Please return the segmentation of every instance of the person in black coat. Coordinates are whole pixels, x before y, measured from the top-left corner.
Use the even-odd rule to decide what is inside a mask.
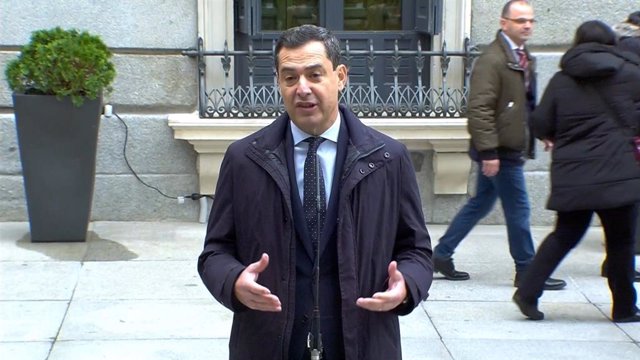
[[[619,38],[618,48],[622,50],[632,52],[639,56],[640,56],[640,10],[632,13],[628,16],[627,20],[614,26],[614,30],[617,34]]]
[[[523,314],[534,320],[541,320],[545,315],[538,310],[538,300],[543,292],[543,284],[571,249],[579,243],[588,227],[594,212],[599,216],[605,233],[606,250],[609,261],[608,282],[613,297],[612,318],[614,322],[640,322],[640,313],[636,305],[636,291],[634,287],[634,235],[640,197],[640,166],[634,156],[633,136],[640,134],[640,58],[629,52],[623,52],[616,48],[616,35],[610,27],[599,21],[587,21],[577,29],[573,46],[562,58],[560,71],[550,80],[540,104],[532,114],[532,125],[535,136],[544,141],[547,148],[553,147],[551,169],[551,193],[546,207],[557,212],[555,229],[544,240],[513,298]]]

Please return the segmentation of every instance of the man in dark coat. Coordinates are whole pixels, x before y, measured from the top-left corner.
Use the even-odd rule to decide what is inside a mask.
[[[340,63],[340,42],[327,30],[310,24],[284,31],[276,47],[277,76],[286,111],[270,125],[230,145],[223,160],[202,254],[199,258],[198,269],[204,284],[218,301],[235,313],[229,346],[231,359],[284,359],[299,360],[311,358],[306,341],[314,325],[320,326],[324,359],[401,359],[398,315],[408,314],[426,298],[432,281],[431,244],[423,216],[418,188],[410,156],[404,145],[366,126],[348,108],[338,105],[338,95],[347,82],[347,68]],[[308,206],[311,174],[307,172],[306,161],[315,161],[316,205]],[[320,323],[314,317],[314,298],[319,299]],[[319,273],[314,265],[316,258],[319,262]],[[316,148],[317,157],[309,155]],[[317,213],[309,218],[308,211]]]

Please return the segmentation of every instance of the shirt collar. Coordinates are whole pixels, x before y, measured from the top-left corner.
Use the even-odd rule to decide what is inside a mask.
[[[332,126],[319,136],[321,137],[334,142],[337,143],[340,128],[341,118],[341,114],[339,110],[337,116],[337,117]],[[302,130],[292,121],[290,121],[294,145],[298,145],[298,144],[308,138],[314,136],[309,134],[308,134]]]
[[[503,32],[501,30],[501,34],[508,43],[513,52],[514,51],[518,49],[524,50],[524,44],[523,46],[519,46],[508,36]]]

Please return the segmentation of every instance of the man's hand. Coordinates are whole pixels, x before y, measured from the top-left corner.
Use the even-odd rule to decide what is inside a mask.
[[[500,165],[500,161],[499,159],[495,159],[493,160],[483,160],[482,163],[482,174],[488,177],[491,177],[496,176],[499,171]]]
[[[389,277],[387,290],[383,292],[377,292],[370,298],[361,298],[357,299],[356,305],[362,308],[372,311],[379,312],[392,310],[401,304],[407,297],[407,292],[404,278],[401,272],[397,268],[397,261],[393,261],[389,264],[388,269]]]
[[[544,147],[544,151],[548,151],[552,150],[554,146],[554,142],[552,140],[546,139],[541,140],[543,141]]]
[[[259,261],[253,263],[246,267],[235,282],[234,289],[234,294],[239,301],[251,309],[260,311],[279,312],[282,310],[279,298],[271,293],[269,289],[257,283],[258,275],[267,268],[269,261],[268,255],[264,253]]]

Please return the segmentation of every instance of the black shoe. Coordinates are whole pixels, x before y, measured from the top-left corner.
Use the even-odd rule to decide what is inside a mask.
[[[545,281],[543,289],[546,290],[560,290],[566,287],[567,283],[563,280],[551,278],[549,278]],[[522,272],[516,272],[515,278],[514,281],[514,287],[519,288],[520,286],[520,282],[522,275],[523,277]]]
[[[633,315],[628,317],[616,319],[614,317],[613,321],[617,323],[623,323],[640,322],[640,313],[637,313]]]
[[[544,286],[544,290],[561,290],[565,288],[567,284],[564,280],[551,278],[549,278],[545,281]]]
[[[458,281],[471,279],[469,273],[455,270],[455,267],[451,258],[440,258],[433,256],[434,272],[437,272],[443,275],[445,279],[449,280]]]
[[[601,276],[607,278],[608,276],[608,267],[607,260],[604,260],[601,266]],[[640,272],[636,270],[634,270],[634,282],[640,282]]]
[[[525,301],[521,298],[518,290],[517,289],[512,298],[515,303],[523,314],[532,320],[544,320],[544,313],[538,310],[537,302],[529,302]]]

